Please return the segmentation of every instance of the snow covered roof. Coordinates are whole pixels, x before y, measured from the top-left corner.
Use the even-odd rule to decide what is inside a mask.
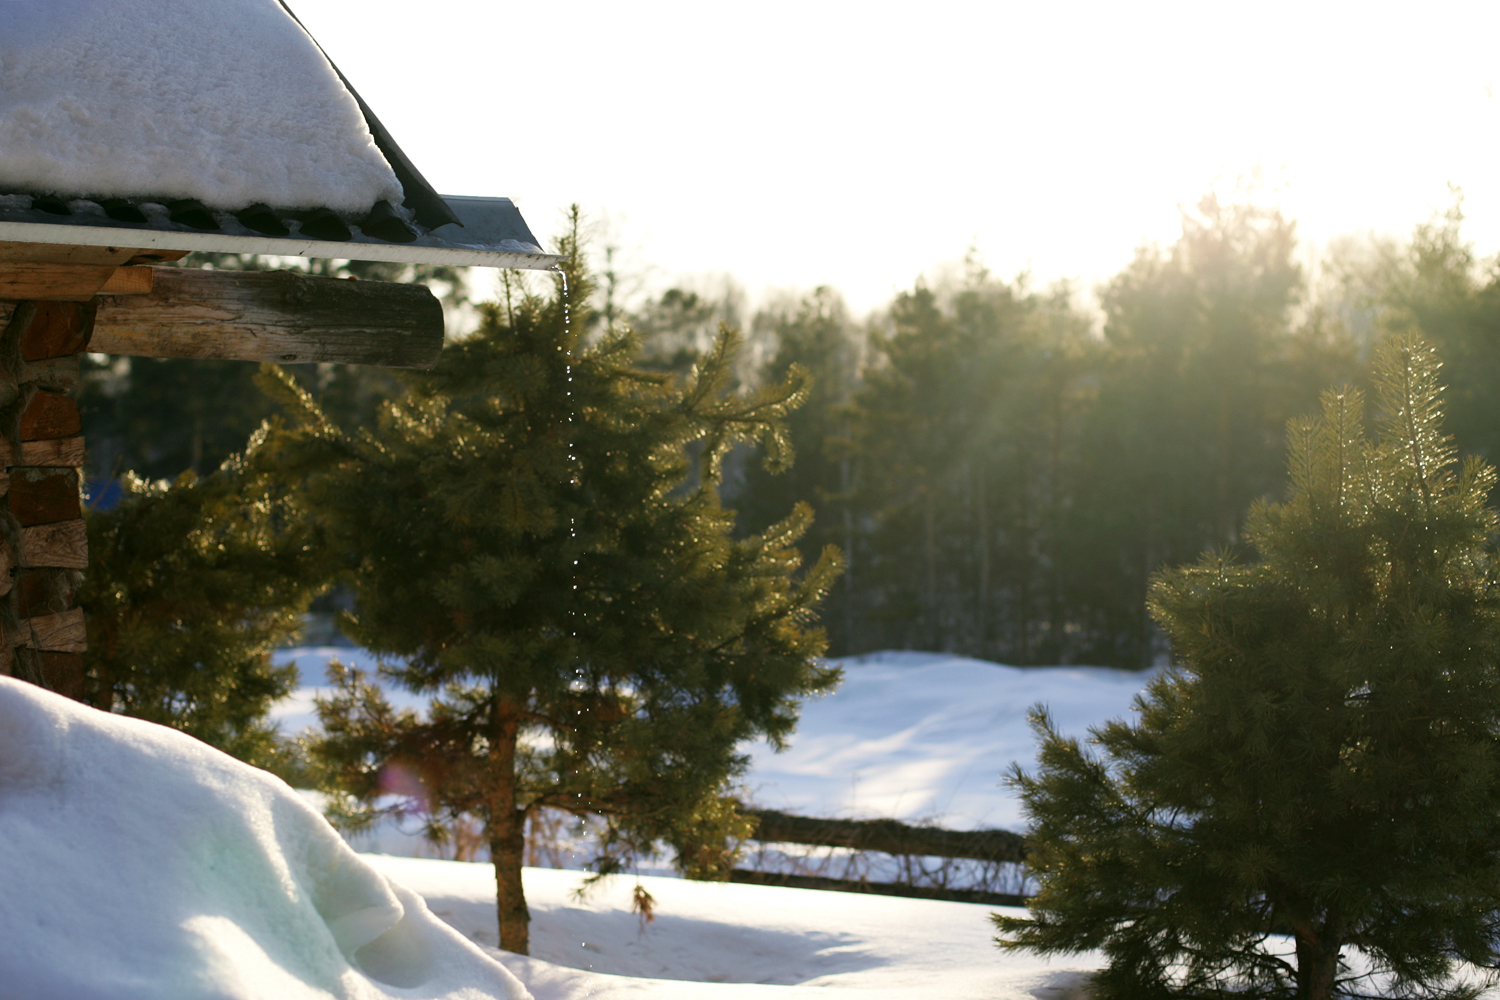
[[[550,267],[558,258],[543,251],[510,200],[501,198],[446,199],[434,191],[281,0],[216,0],[212,3],[121,4],[115,0],[6,0],[0,3],[0,240],[314,256],[516,267]]]

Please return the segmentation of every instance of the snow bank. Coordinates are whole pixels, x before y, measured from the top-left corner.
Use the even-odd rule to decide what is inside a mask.
[[[358,106],[314,43],[274,0],[124,3],[113,0],[8,0],[0,3],[0,189],[95,197],[197,198],[210,207],[234,210],[259,202],[286,209],[324,207],[347,213],[364,212],[380,199],[400,203],[403,189],[371,138]]]
[[[392,883],[350,850],[322,818],[283,783],[189,738],[160,726],[96,711],[22,682],[0,676],[0,929],[0,999],[51,997],[73,1000],[171,1000],[177,998],[312,1000],[431,1000],[528,999],[528,993],[509,972],[431,914],[419,895]]]
[[[1099,954],[1052,960],[1003,953],[992,944],[991,906],[644,876],[639,880],[657,900],[657,919],[645,925],[629,909],[635,878],[613,877],[580,902],[572,896],[582,872],[527,868],[523,877],[531,912],[532,958],[503,958],[539,1000],[809,1000],[846,997],[850,1000],[1067,1000],[1079,996],[1087,971],[1099,967]],[[494,874],[488,865],[368,855],[367,860],[389,877],[420,892],[437,915],[486,948],[495,942]]]

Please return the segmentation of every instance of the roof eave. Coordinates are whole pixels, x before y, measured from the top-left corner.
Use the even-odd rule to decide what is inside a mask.
[[[204,231],[164,222],[122,223],[97,215],[51,216],[37,209],[0,210],[0,242],[131,248],[197,252],[216,252],[542,270],[552,269],[564,258],[545,252],[537,243],[509,198],[445,197],[463,221],[463,228],[448,229],[453,235],[425,232],[412,242],[399,243],[375,239],[356,230],[350,240],[334,241],[303,237],[295,233],[284,237],[265,235],[245,228],[221,212],[218,231]]]

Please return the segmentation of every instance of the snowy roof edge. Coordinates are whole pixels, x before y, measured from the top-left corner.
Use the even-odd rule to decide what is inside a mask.
[[[34,207],[7,206],[0,202],[0,242],[14,242],[234,253],[544,270],[551,269],[564,258],[544,251],[537,243],[510,198],[441,196],[461,219],[463,228],[455,232],[455,239],[428,232],[411,242],[395,243],[364,235],[354,226],[349,239],[336,241],[300,235],[270,236],[244,227],[229,213],[217,213],[218,231],[204,231],[170,221],[158,206],[142,205],[153,218],[144,223],[118,222],[87,202],[71,202],[72,214],[62,217]]]
[[[360,109],[375,144],[392,169],[403,188],[405,205],[412,211],[418,223],[430,230],[449,224],[464,224],[442,195],[434,189],[396,142],[394,138],[318,41],[299,19],[286,0],[279,0],[280,6],[305,34],[321,54]]]

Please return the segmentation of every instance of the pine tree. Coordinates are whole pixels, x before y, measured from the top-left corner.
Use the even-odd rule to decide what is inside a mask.
[[[1040,655],[1067,656],[1070,635],[1056,597],[1060,592],[1055,524],[1067,489],[1064,452],[1072,433],[1084,352],[1081,317],[1071,308],[1065,287],[1040,295],[1023,280],[999,282],[973,260],[964,283],[943,297],[921,285],[897,298],[891,309],[891,333],[872,344],[882,358],[868,366],[849,411],[850,439],[858,469],[853,520],[863,527],[856,568],[861,618],[854,631],[864,649],[892,646],[955,650],[1008,662],[1036,663]]]
[[[606,824],[601,872],[665,842],[687,875],[723,877],[732,857],[725,838],[750,832],[725,792],[746,763],[736,746],[759,735],[781,744],[795,723],[799,698],[831,688],[838,672],[818,664],[823,634],[811,625],[815,605],[837,570],[831,551],[796,584],[797,542],[811,516],[803,507],[760,535],[736,542],[717,492],[721,459],[735,442],[765,440],[776,454],[783,416],[804,394],[797,378],[746,397],[726,394],[737,339],[727,332],[687,378],[632,366],[638,345],[629,334],[610,334],[592,347],[584,342],[590,288],[571,237],[555,295],[490,307],[478,335],[448,348],[434,371],[412,377],[408,393],[383,408],[377,428],[349,437],[326,422],[290,379],[281,381],[282,396],[306,415],[299,446],[309,463],[308,491],[350,556],[356,605],[343,630],[361,645],[394,660],[384,669],[390,681],[433,698],[424,715],[394,711],[376,686],[352,671],[337,673],[338,693],[319,707],[326,735],[318,750],[348,792],[367,804],[399,787],[413,790],[435,833],[464,816],[482,823],[495,869],[501,948],[526,953],[529,917],[520,880],[526,819],[544,807],[601,816]]]
[[[88,649],[84,655],[86,699],[96,707],[172,726],[255,765],[276,768],[285,755],[267,716],[272,704],[296,688],[296,667],[272,665],[271,652],[299,631],[307,605],[334,573],[318,528],[298,511],[258,437],[214,472],[201,478],[188,471],[171,483],[124,477],[122,501],[111,511],[87,511],[90,565],[77,594],[88,620]],[[70,585],[57,571],[41,571],[53,587]]]
[[[1098,375],[1098,395],[1081,429],[1078,459],[1091,478],[1077,489],[1059,527],[1070,543],[1065,599],[1094,634],[1084,662],[1103,662],[1127,669],[1151,666],[1163,645],[1146,612],[1152,572],[1163,566],[1191,559],[1208,547],[1231,544],[1254,499],[1274,492],[1281,477],[1280,437],[1287,420],[1315,405],[1319,388],[1353,374],[1346,346],[1317,323],[1299,324],[1293,318],[1305,284],[1296,256],[1295,226],[1277,211],[1242,202],[1221,202],[1211,194],[1183,216],[1182,236],[1169,248],[1145,247],[1103,290],[1105,364]]]
[[[1043,709],[1033,719],[1042,742],[1039,773],[1012,772],[1033,825],[1031,865],[1041,887],[1029,919],[997,917],[1002,946],[1055,953],[1102,948],[1110,961],[1096,982],[1101,997],[1251,995],[1323,1000],[1338,994],[1472,996],[1455,978],[1464,962],[1494,967],[1500,916],[1500,615],[1491,542],[1498,520],[1484,502],[1495,472],[1475,459],[1457,467],[1454,449],[1442,433],[1437,356],[1422,340],[1404,337],[1382,346],[1374,367],[1383,418],[1378,442],[1364,436],[1359,392],[1349,389],[1325,393],[1321,420],[1293,421],[1290,432],[1291,491],[1285,503],[1256,505],[1246,531],[1260,561],[1243,565],[1221,555],[1155,577],[1151,610],[1172,638],[1178,665],[1156,679],[1138,701],[1139,720],[1113,722],[1092,732],[1093,753],[1057,733]],[[1359,983],[1350,948],[1369,958],[1375,979]]]
[[[776,352],[762,368],[762,379],[782,380],[797,366],[814,374],[807,401],[787,417],[786,427],[797,461],[788,469],[772,469],[761,463],[748,463],[735,487],[734,500],[741,530],[757,531],[777,522],[798,501],[813,503],[819,517],[800,547],[806,559],[830,543],[841,546],[846,562],[846,572],[827,600],[825,619],[831,627],[831,646],[837,656],[858,652],[850,589],[854,584],[854,564],[857,529],[852,501],[854,461],[844,444],[852,435],[848,402],[858,384],[865,334],[849,317],[843,299],[831,289],[822,286],[795,303],[757,313],[754,325],[775,339]]]

